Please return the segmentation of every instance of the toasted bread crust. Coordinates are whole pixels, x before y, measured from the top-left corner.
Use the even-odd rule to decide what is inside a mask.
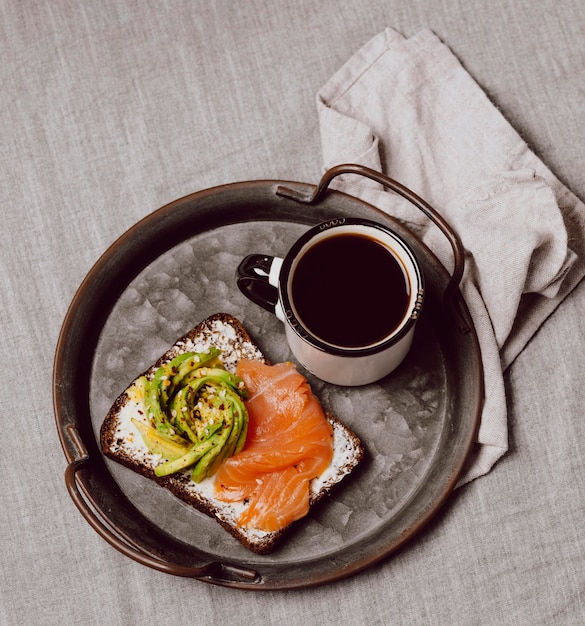
[[[100,446],[105,456],[158,483],[183,501],[213,518],[229,533],[252,552],[263,554],[270,552],[289,528],[267,533],[253,532],[238,526],[234,517],[226,505],[200,492],[187,473],[180,473],[164,477],[157,477],[154,472],[153,456],[146,453],[141,456],[126,448],[119,432],[121,411],[131,399],[125,390],[115,401],[105,418],[100,431]],[[219,313],[206,319],[182,337],[143,374],[149,377],[161,365],[167,362],[180,352],[189,350],[202,351],[213,345],[222,350],[222,359],[227,368],[234,368],[240,358],[249,358],[268,362],[239,320],[229,314]],[[364,450],[358,437],[330,413],[325,413],[332,426],[338,455],[334,456],[335,469],[330,475],[310,497],[311,506],[326,497],[340,480],[354,469],[362,459]]]

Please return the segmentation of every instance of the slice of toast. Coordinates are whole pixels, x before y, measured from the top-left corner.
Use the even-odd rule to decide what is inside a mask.
[[[197,484],[191,478],[189,469],[169,476],[157,477],[153,471],[161,457],[149,452],[131,418],[144,420],[144,401],[134,384],[138,376],[116,400],[107,415],[101,427],[100,438],[101,449],[106,456],[157,482],[182,500],[214,518],[232,535],[253,552],[263,554],[273,549],[279,539],[287,529],[272,532],[240,527],[237,522],[245,504],[221,502],[214,497],[214,481],[212,476]],[[224,313],[219,313],[208,318],[182,337],[143,374],[150,378],[157,368],[182,352],[204,352],[213,346],[221,351],[220,357],[225,368],[233,373],[240,358],[245,358],[268,362],[238,319]],[[312,506],[327,495],[342,479],[353,471],[364,455],[364,450],[358,437],[329,412],[325,414],[333,429],[334,456],[332,462],[322,475],[312,480],[310,484],[310,502]]]

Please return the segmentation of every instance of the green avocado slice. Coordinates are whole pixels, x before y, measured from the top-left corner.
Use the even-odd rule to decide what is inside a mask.
[[[166,459],[174,459],[179,458],[185,454],[189,448],[188,442],[180,437],[164,435],[155,429],[132,417],[133,423],[139,431],[149,451],[154,454],[159,454]]]
[[[209,465],[225,445],[233,429],[233,413],[230,407],[226,401],[214,395],[211,401],[218,407],[222,406],[222,412],[223,422],[220,429],[216,431],[208,438],[192,445],[182,457],[169,461],[160,465],[155,468],[155,475],[162,476],[172,474],[189,467],[195,464],[192,474],[192,479],[196,482],[200,482],[205,476]]]
[[[209,438],[214,440],[218,443],[208,451],[203,456],[195,465],[191,474],[191,478],[194,482],[198,483],[208,476],[208,471],[218,457],[221,457],[234,430],[234,422],[233,409],[232,405],[224,400],[223,402],[224,410],[224,420],[220,430],[218,430]]]
[[[195,444],[181,457],[171,460],[157,466],[154,471],[156,476],[161,477],[176,473],[187,468],[195,463],[217,443],[211,439]]]
[[[171,368],[169,379],[169,395],[175,392],[186,383],[186,379],[193,373],[209,365],[217,365],[220,352],[217,348],[210,348],[209,352],[201,353],[188,352],[178,356],[168,364],[171,365],[173,361],[179,359],[175,366]],[[186,358],[179,358],[186,355]]]
[[[228,439],[220,452],[209,466],[206,475],[208,477],[213,475],[224,461],[226,459],[238,452],[242,449],[246,439],[248,421],[247,420],[247,412],[240,398],[234,393],[226,389],[225,400],[230,403],[233,416],[234,425]]]
[[[182,387],[174,396],[171,403],[171,416],[176,427],[191,443],[196,443],[200,440],[195,431],[195,426],[192,419],[192,412],[193,408],[189,406],[187,401],[188,387]]]
[[[133,419],[149,451],[160,455],[166,460],[155,468],[156,476],[165,476],[192,467],[191,478],[197,483],[216,472],[223,460],[242,450],[247,435],[248,417],[243,399],[247,398],[248,394],[242,379],[222,368],[218,350],[214,348],[205,353],[188,352],[177,355],[170,361],[157,369],[150,380],[143,376],[144,400],[150,426]]]

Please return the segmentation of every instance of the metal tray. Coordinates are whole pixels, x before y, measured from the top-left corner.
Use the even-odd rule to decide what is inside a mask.
[[[135,561],[164,572],[226,586],[248,589],[281,589],[305,587],[331,582],[354,574],[382,560],[415,536],[444,504],[456,484],[474,444],[483,401],[483,376],[478,342],[469,313],[449,275],[433,254],[401,224],[372,206],[343,193],[326,189],[329,179],[318,188],[305,183],[281,181],[251,181],[221,186],[189,195],[159,209],[131,228],[103,254],[80,286],[67,313],[57,345],[53,383],[56,424],[68,464],[65,478],[69,493],[85,519],[112,546]],[[246,550],[212,519],[192,509],[154,483],[105,458],[99,449],[99,427],[112,403],[134,377],[153,363],[175,340],[208,315],[223,311],[238,317],[272,363],[291,359],[280,321],[245,298],[236,287],[235,274],[239,260],[252,251],[282,255],[300,234],[316,223],[339,216],[355,216],[378,220],[394,228],[413,247],[426,277],[426,300],[412,349],[401,367],[381,382],[359,388],[336,387],[307,376],[320,401],[360,437],[367,451],[363,465],[305,518],[296,523],[273,553],[261,557]]]

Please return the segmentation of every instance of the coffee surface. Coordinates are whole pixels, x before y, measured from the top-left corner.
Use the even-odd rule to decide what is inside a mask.
[[[367,236],[355,234],[337,234],[319,241],[306,252],[300,260],[294,272],[291,288],[292,297],[297,314],[304,326],[315,336],[328,343],[343,347],[364,347],[379,342],[395,330],[406,314],[409,299],[410,287],[402,265],[388,248]]]

